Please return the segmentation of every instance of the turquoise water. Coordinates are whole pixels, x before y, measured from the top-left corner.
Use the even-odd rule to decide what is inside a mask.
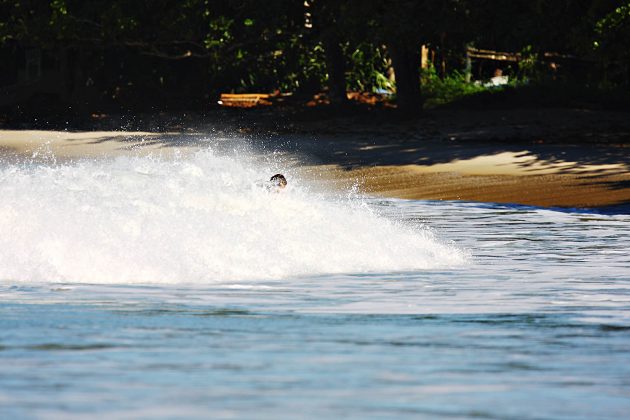
[[[620,419],[630,414],[630,216],[475,203],[387,200],[322,192],[304,180],[291,178],[293,189],[279,195],[257,187],[256,174],[275,170],[268,163],[237,166],[234,161],[205,154],[177,161],[145,158],[71,163],[65,166],[4,164],[0,187],[0,309],[0,418],[407,418],[570,419]],[[226,180],[215,181],[224,171],[235,171]]]

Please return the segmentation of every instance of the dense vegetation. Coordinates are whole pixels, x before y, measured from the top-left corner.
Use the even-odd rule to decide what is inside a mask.
[[[382,0],[378,1],[286,0],[259,1],[249,0],[0,0],[0,87],[20,86],[20,72],[28,72],[29,51],[37,50],[44,68],[58,75],[47,80],[56,98],[70,103],[119,104],[132,108],[158,104],[194,108],[214,101],[219,92],[277,91],[308,95],[325,90],[332,102],[344,103],[346,90],[393,93],[402,110],[417,110],[427,98],[437,103],[480,89],[469,79],[488,79],[497,66],[520,83],[573,83],[593,89],[627,90],[630,83],[630,2],[615,0],[439,0]],[[465,56],[469,47],[515,53],[517,61],[472,63]],[[430,50],[428,68],[420,70],[421,44]]]

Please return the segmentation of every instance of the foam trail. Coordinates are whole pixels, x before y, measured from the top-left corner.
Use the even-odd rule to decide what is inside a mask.
[[[0,173],[0,280],[33,282],[136,283],[206,283],[220,281],[270,279],[333,273],[387,272],[424,269],[464,263],[465,257],[457,248],[439,243],[427,230],[408,227],[378,215],[360,200],[343,199],[310,192],[304,182],[289,173],[290,185],[283,193],[272,193],[260,187],[260,182],[278,169],[273,164],[260,162],[246,156],[218,156],[210,148],[185,157],[160,158],[145,156],[81,161],[69,164],[5,164]]]

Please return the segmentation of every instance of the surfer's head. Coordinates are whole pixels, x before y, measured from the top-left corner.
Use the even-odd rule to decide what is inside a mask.
[[[284,189],[287,185],[287,181],[284,175],[280,174],[275,174],[270,178],[270,182],[271,184],[279,189]]]

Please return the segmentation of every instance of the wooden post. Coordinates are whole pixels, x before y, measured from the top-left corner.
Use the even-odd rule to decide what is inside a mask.
[[[426,45],[422,45],[421,48],[421,68],[424,69],[428,69],[430,61],[429,60],[429,49]]]
[[[466,52],[465,67],[464,71],[465,75],[465,80],[466,84],[471,82],[472,74],[472,65],[470,51],[470,47],[468,44],[466,47]]]

